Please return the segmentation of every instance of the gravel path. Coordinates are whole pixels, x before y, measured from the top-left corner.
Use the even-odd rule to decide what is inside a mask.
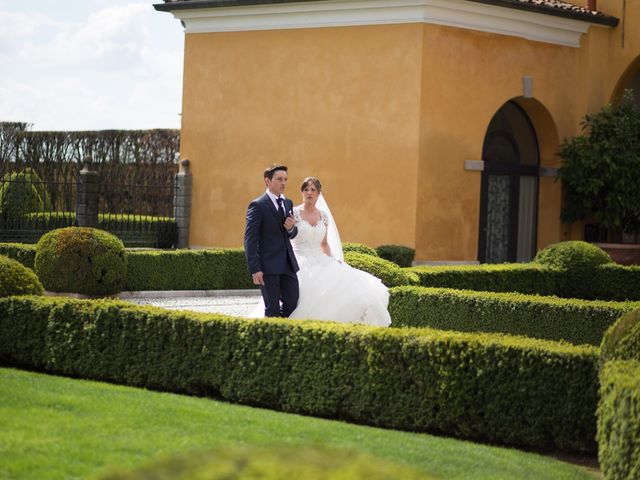
[[[153,292],[144,292],[144,294],[133,292],[129,294],[121,296],[122,299],[141,305],[150,305],[175,310],[189,310],[198,312],[219,313],[236,316],[249,316],[257,304],[259,299],[259,291],[250,291],[239,295],[234,292],[210,292],[208,295],[206,291],[196,296],[182,296],[185,294],[176,292],[173,296],[163,292],[161,296],[153,296]]]

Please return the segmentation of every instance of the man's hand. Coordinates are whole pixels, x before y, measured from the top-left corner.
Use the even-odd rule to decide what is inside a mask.
[[[264,286],[263,272],[262,271],[258,271],[258,272],[252,274],[252,279],[254,284]]]
[[[284,224],[284,228],[288,231],[291,231],[294,227],[296,224],[296,222],[293,216],[289,215],[285,220],[283,226]]]

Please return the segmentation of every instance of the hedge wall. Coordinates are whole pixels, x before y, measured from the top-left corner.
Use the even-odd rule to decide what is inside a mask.
[[[640,479],[640,362],[636,360],[607,361],[600,375],[601,389],[598,410],[598,454],[601,468],[606,479],[613,480]]]
[[[472,265],[456,266],[421,266],[405,269],[418,275],[421,286],[497,292],[516,292],[526,294],[553,295],[568,298],[574,298],[608,300],[640,300],[640,266],[625,266],[614,264],[601,265],[594,268],[587,277],[574,275],[575,272],[565,271],[534,263],[525,264]],[[576,278],[580,278],[578,286]]]
[[[111,300],[96,301],[24,296],[0,299],[0,361],[43,369],[55,373],[172,391],[221,396],[229,400],[307,414],[347,419],[381,427],[434,432],[506,444],[574,451],[595,452],[597,385],[597,348],[515,337],[412,329],[388,329],[320,322],[301,322],[279,319],[253,320],[140,307]]]
[[[34,244],[12,243],[0,243],[0,254],[18,261],[27,267],[33,269],[34,267],[36,249]]]
[[[391,290],[389,308],[393,327],[422,327],[471,332],[497,332],[550,340],[563,340],[577,345],[581,344],[600,345],[605,331],[623,314],[639,306],[638,302],[610,302],[567,299],[510,293],[480,292],[438,288],[412,287],[396,287]]]
[[[467,290],[503,292],[518,292],[528,294],[553,295],[557,290],[562,278],[562,272],[541,265],[531,264],[485,264],[483,265],[432,266],[419,266],[406,269],[418,275],[421,286],[448,288]]]
[[[128,263],[125,290],[133,291],[150,290],[206,290],[229,289],[246,289],[255,288],[248,272],[243,250],[239,248],[233,249],[223,249],[156,251],[157,250],[128,251],[127,257]]]

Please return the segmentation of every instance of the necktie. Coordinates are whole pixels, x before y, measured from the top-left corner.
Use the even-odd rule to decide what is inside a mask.
[[[284,221],[286,217],[285,212],[283,206],[283,199],[279,197],[277,199],[278,207],[278,211],[280,215],[282,220]]]

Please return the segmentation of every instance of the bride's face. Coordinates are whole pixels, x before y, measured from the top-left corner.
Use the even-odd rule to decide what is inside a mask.
[[[308,184],[302,191],[302,198],[304,203],[315,205],[320,193],[317,188],[312,184]]]

